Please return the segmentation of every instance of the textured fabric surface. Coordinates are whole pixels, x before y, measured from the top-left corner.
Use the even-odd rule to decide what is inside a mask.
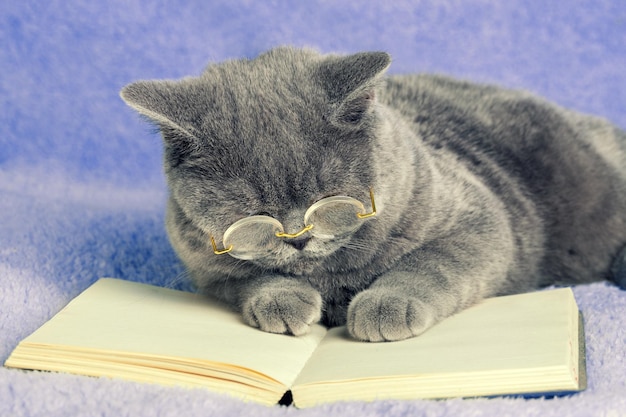
[[[166,193],[160,165],[161,139],[117,97],[120,87],[136,79],[175,78],[199,73],[207,62],[254,55],[279,44],[314,47],[324,52],[388,51],[393,55],[392,73],[435,72],[531,90],[563,105],[606,117],[626,129],[626,9],[621,1],[573,0],[568,2],[467,0],[379,1],[238,1],[220,0],[162,1],[112,0],[107,2],[22,0],[0,3],[0,361],[4,361],[20,339],[28,335],[101,275],[186,289],[183,271],[169,245],[162,225]],[[347,402],[301,410],[290,407],[263,407],[206,391],[59,374],[0,369],[0,416],[170,416],[289,415],[316,416],[625,416],[626,412],[626,293],[605,282],[575,288],[575,294],[585,317],[589,387],[584,393],[556,399],[497,398],[436,401],[403,401]]]

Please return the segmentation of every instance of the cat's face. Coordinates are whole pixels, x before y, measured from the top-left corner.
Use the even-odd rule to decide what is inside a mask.
[[[369,187],[375,187],[376,175],[372,162],[376,121],[374,106],[375,77],[389,65],[387,54],[361,54],[346,58],[323,57],[314,53],[282,48],[270,52],[252,61],[235,61],[209,67],[201,77],[175,81],[139,82],[126,87],[121,95],[130,105],[157,123],[163,133],[165,148],[165,169],[171,194],[190,222],[203,231],[208,241],[212,237],[222,247],[224,234],[237,221],[257,215],[270,216],[280,223],[286,235],[303,230],[305,213],[310,206],[324,198],[337,195],[349,196],[369,207]],[[264,268],[295,274],[308,273],[340,248],[350,245],[360,234],[361,226],[350,233],[332,236],[307,232],[296,238],[275,237],[270,251],[257,254],[250,261]],[[255,240],[254,228],[250,228],[250,240]],[[230,256],[210,253],[206,256]]]

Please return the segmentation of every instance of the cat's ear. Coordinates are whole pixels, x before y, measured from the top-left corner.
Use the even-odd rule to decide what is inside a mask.
[[[195,139],[194,129],[189,122],[191,112],[183,106],[181,106],[181,101],[180,82],[172,81],[162,81],[140,81],[132,83],[124,87],[120,92],[121,98],[131,107],[157,124],[163,130],[167,128],[168,130],[172,129],[182,133],[190,139]]]
[[[326,89],[333,108],[331,113],[330,120],[333,124],[349,127],[359,127],[367,114],[371,111],[376,99],[376,89],[381,76],[391,63],[391,56],[384,52],[364,52],[342,57],[329,57],[321,64],[320,71],[321,80]]]

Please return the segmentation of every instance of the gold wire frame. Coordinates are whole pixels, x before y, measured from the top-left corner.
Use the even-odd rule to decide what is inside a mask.
[[[375,200],[373,190],[373,188],[370,188],[369,190],[372,209],[373,210],[369,213],[357,213],[357,217],[361,218],[359,219],[364,219],[369,218],[375,216],[377,212],[376,209]]]
[[[281,232],[277,232],[276,231],[275,236],[281,238],[286,238],[291,239],[296,238],[313,229],[314,225],[310,224],[305,226],[302,230],[296,233],[292,234]]]
[[[315,228],[313,224],[308,224],[303,229],[298,232],[292,234],[281,232],[275,232],[276,237],[281,238],[291,239],[296,238]],[[356,214],[359,219],[365,219],[373,217],[377,214],[374,195],[373,188],[369,189],[372,211],[368,213],[358,213]],[[234,249],[232,243],[228,248],[222,249],[218,249],[217,245],[213,236],[210,236],[210,238],[214,254],[219,255],[225,254],[230,252]]]
[[[221,250],[218,249],[214,238],[213,236],[210,236],[211,241],[214,253],[214,254],[219,255],[227,253],[233,250],[233,245],[231,244],[228,248]]]

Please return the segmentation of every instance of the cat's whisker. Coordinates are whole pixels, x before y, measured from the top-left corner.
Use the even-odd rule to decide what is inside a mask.
[[[373,246],[365,243],[360,243],[350,242],[343,245],[342,244],[342,248],[351,249],[349,250],[366,251],[371,251],[372,247]]]
[[[187,270],[183,270],[174,277],[167,280],[163,286],[166,288],[172,289],[176,289],[180,287],[181,285],[184,286],[186,285],[186,283],[190,282],[190,278],[189,274]]]

